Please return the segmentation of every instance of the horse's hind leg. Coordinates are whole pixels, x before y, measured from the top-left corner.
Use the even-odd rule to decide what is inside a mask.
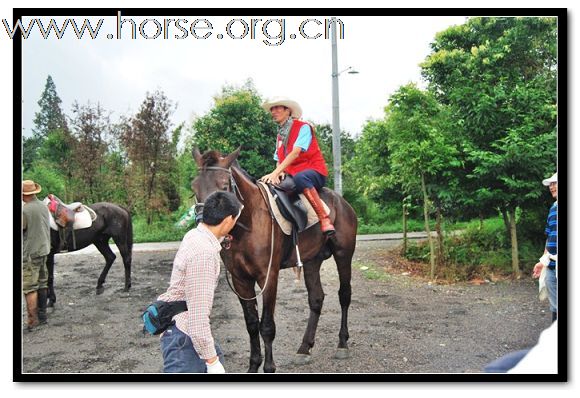
[[[54,253],[49,253],[46,261],[48,276],[48,298],[47,307],[53,307],[56,301],[56,297],[54,289]]]
[[[104,284],[108,273],[116,257],[109,246],[108,238],[94,242],[94,244],[102,255],[105,257],[106,263],[104,268],[101,274],[98,279],[96,290],[96,295],[102,294],[104,291],[103,283]]]
[[[348,325],[348,312],[351,301],[351,278],[352,270],[351,266],[352,258],[352,253],[343,255],[335,254],[334,256],[337,266],[339,276],[340,286],[338,294],[342,312],[341,323],[339,334],[339,342],[335,358],[340,359],[345,359],[349,357],[347,342],[349,338]]]
[[[126,292],[130,290],[131,286],[131,273],[132,253],[127,243],[124,239],[112,237],[116,244],[122,257],[124,267],[125,277],[125,284],[124,291]]]
[[[320,268],[322,263],[322,259],[317,259],[304,264],[304,278],[308,293],[308,300],[310,309],[310,313],[307,328],[303,337],[302,343],[297,352],[298,363],[308,363],[310,360],[310,351],[314,344],[316,331],[324,300],[324,292],[321,284],[320,275]]]

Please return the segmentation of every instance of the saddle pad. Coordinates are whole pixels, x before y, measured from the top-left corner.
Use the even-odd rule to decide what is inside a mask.
[[[73,228],[74,230],[87,228],[91,226],[93,221],[97,217],[93,210],[84,205],[83,206],[83,210],[75,212],[75,220],[73,224]],[[50,225],[51,229],[58,231],[58,227],[54,220],[54,216],[49,217]]]
[[[273,196],[265,183],[258,181],[258,184],[261,184],[268,196],[269,205],[279,226],[286,235],[290,235],[292,231],[292,224],[282,216],[275,200]],[[319,222],[318,216],[316,214],[314,210],[309,202],[303,194],[299,194],[300,199],[307,210],[307,224],[306,229]],[[322,201],[324,209],[327,215],[330,214],[330,210],[324,201]]]

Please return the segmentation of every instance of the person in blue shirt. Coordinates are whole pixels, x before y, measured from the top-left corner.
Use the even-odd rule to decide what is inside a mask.
[[[543,255],[534,267],[532,277],[539,278],[544,267],[547,267],[545,279],[545,284],[547,289],[553,323],[557,318],[557,253],[558,230],[557,225],[557,212],[558,208],[557,201],[558,184],[557,177],[557,172],[551,177],[542,181],[544,186],[548,186],[552,197],[556,200],[550,208],[545,231],[547,236],[545,250]]]

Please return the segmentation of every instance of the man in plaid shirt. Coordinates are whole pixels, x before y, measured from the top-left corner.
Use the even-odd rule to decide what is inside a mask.
[[[174,316],[175,324],[165,331],[160,338],[164,362],[164,373],[225,373],[223,365],[223,353],[211,334],[210,317],[215,289],[219,279],[221,242],[234,226],[243,207],[233,193],[219,191],[210,195],[205,201],[202,221],[197,228],[187,232],[175,256],[169,289],[157,299],[168,302],[185,300],[189,310]]]

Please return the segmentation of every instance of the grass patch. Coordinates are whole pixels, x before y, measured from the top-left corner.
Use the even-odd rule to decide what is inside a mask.
[[[175,227],[173,220],[155,220],[148,226],[145,218],[133,218],[133,229],[134,243],[157,242],[162,242],[181,241],[183,237],[190,229]]]
[[[353,262],[354,266],[359,269],[365,278],[370,280],[387,281],[391,279],[391,276],[383,269],[376,266],[375,264],[367,262]]]
[[[363,224],[361,220],[359,220],[359,224],[358,226],[357,233],[361,235],[372,234],[397,233],[403,233],[403,228],[402,221],[392,222],[387,222],[380,224]],[[424,222],[416,220],[408,220],[408,232],[424,231]]]

